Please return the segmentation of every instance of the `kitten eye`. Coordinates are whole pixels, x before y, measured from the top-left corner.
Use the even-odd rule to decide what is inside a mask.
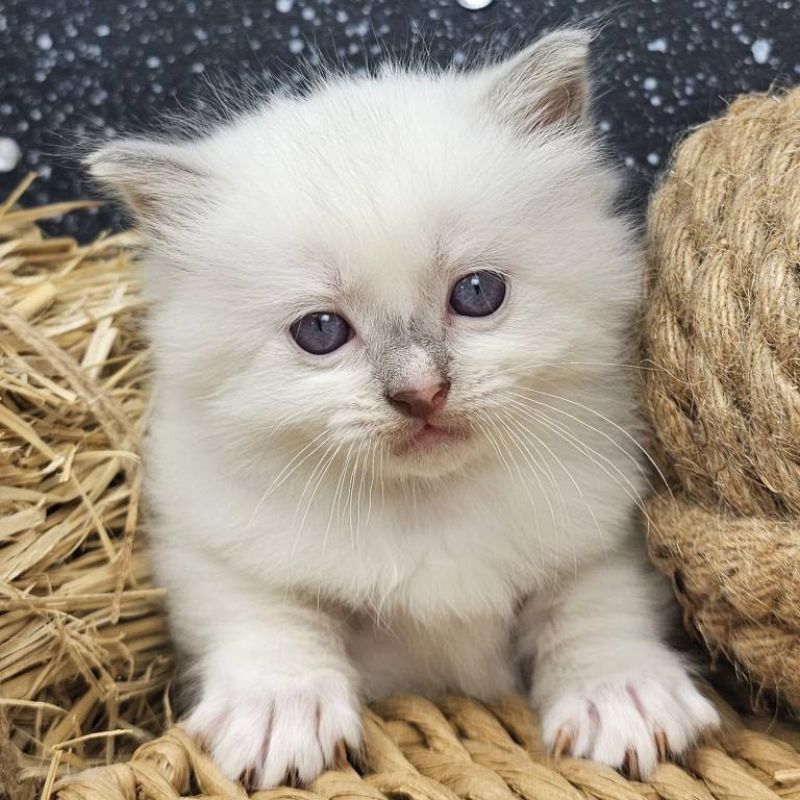
[[[505,279],[499,273],[488,271],[478,271],[464,277],[455,283],[450,296],[450,306],[458,315],[473,317],[481,317],[490,315],[497,311],[502,304],[506,294],[506,286]]]
[[[344,318],[334,313],[328,312],[315,312],[305,315],[292,323],[289,330],[293,338],[302,349],[312,354],[318,355],[330,353],[341,347],[349,340],[351,332],[350,326]]]

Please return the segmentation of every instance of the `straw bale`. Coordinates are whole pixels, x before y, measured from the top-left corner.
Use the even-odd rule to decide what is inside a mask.
[[[105,764],[151,737],[165,723],[162,699],[172,668],[161,607],[164,593],[149,583],[149,568],[137,540],[142,534],[139,516],[141,477],[138,449],[148,410],[148,359],[141,332],[142,304],[138,271],[133,262],[138,242],[132,232],[106,236],[84,246],[67,237],[45,237],[36,222],[93,205],[82,201],[23,210],[16,205],[30,178],[0,206],[0,711],[7,734],[0,733],[0,779],[9,785],[12,763],[24,779],[21,797],[32,798],[35,785],[46,777],[54,748],[73,740],[61,757],[60,772]]]

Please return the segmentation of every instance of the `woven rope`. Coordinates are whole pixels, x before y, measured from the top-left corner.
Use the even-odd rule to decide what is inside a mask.
[[[413,696],[389,699],[364,714],[366,767],[360,774],[350,766],[323,774],[307,791],[287,788],[252,793],[254,800],[384,800],[403,797],[413,800],[554,800],[656,800],[768,800],[800,796],[800,753],[784,740],[744,727],[741,720],[721,703],[727,731],[716,742],[697,748],[684,767],[662,763],[647,783],[631,782],[607,767],[573,759],[550,760],[543,754],[537,718],[522,697],[511,697],[490,707],[460,696],[433,701]],[[59,800],[170,800],[191,795],[199,800],[247,800],[243,787],[225,778],[205,753],[177,726],[155,741],[142,745],[129,762],[90,770],[63,780],[54,793]]]
[[[674,156],[669,173],[650,206],[648,247],[651,270],[644,327],[644,355],[653,368],[644,371],[644,406],[655,432],[654,451],[677,488],[675,503],[664,495],[652,498],[649,509],[652,518],[651,553],[656,564],[673,579],[689,625],[697,630],[713,651],[722,652],[746,672],[759,687],[776,692],[796,710],[800,710],[800,96],[799,88],[780,96],[744,97],[735,102],[724,117],[706,124],[687,138]]]

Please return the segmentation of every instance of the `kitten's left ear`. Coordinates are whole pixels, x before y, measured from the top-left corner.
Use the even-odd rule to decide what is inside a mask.
[[[138,222],[146,227],[155,228],[183,216],[189,216],[202,205],[209,192],[210,176],[194,145],[187,143],[172,143],[139,139],[124,139],[109,143],[90,154],[84,161],[93,177],[127,206]]]
[[[588,84],[588,53],[592,35],[589,31],[573,28],[556,31],[547,35],[509,59],[488,70],[489,86],[483,97],[493,112],[525,134],[538,129],[556,125],[569,128],[579,128],[587,124],[589,91]]]

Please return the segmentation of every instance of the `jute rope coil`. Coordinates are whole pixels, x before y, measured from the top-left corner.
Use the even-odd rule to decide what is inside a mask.
[[[643,336],[646,367],[643,371],[644,407],[655,433],[653,449],[675,487],[675,499],[662,492],[648,504],[653,523],[649,549],[656,564],[672,577],[688,623],[702,635],[712,652],[724,653],[760,687],[773,693],[800,712],[800,92],[799,88],[781,95],[740,98],[724,116],[695,130],[676,151],[669,171],[650,207],[648,241],[650,272]]]

